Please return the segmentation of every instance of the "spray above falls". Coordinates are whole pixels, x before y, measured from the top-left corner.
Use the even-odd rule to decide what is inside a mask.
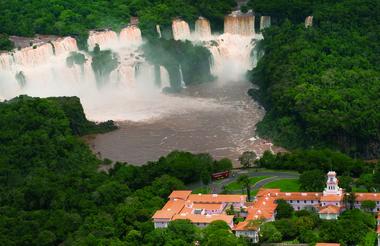
[[[212,38],[211,27],[210,23],[207,19],[203,17],[200,17],[196,20],[195,25],[195,30],[194,34],[198,40],[209,40]]]
[[[252,11],[249,11],[249,12],[245,14],[239,11],[235,11],[229,15],[225,17],[224,24],[224,33],[234,34],[238,35],[247,36],[253,36],[255,33],[255,28],[254,30],[255,22],[255,18],[252,13]]]
[[[201,103],[202,107],[213,104],[188,99],[184,101],[177,97],[162,95],[161,88],[170,86],[171,75],[165,66],[159,66],[149,63],[141,47],[144,42],[142,38],[140,29],[135,25],[131,25],[124,28],[118,33],[111,30],[98,30],[90,32],[87,42],[90,52],[85,52],[78,50],[76,40],[71,37],[49,37],[43,42],[39,42],[12,52],[0,53],[0,99],[9,99],[21,94],[43,97],[56,96],[76,96],[80,97],[86,113],[90,119],[97,120],[142,120],[188,107],[198,107],[196,103]],[[225,33],[218,35],[212,34],[209,21],[201,16],[195,23],[195,29],[192,33],[188,23],[180,19],[175,19],[172,24],[173,36],[175,40],[190,40],[193,44],[202,46],[208,49],[211,54],[210,59],[205,61],[211,68],[212,74],[217,77],[219,81],[230,81],[242,79],[246,71],[254,65],[251,56],[251,52],[255,44],[255,40],[261,37],[254,32],[254,15],[243,15],[235,12],[225,18]],[[186,64],[174,64],[183,89],[189,72],[197,75],[197,71],[190,71]],[[104,82],[99,86],[98,74],[105,75]],[[109,56],[113,66],[103,62],[104,57]],[[162,30],[157,25],[158,36]]]
[[[190,37],[190,28],[188,24],[188,23],[183,20],[179,19],[175,19],[172,23],[172,28],[173,36],[174,40],[182,40],[189,39]]]
[[[245,79],[245,73],[255,66],[256,62],[251,54],[256,44],[256,41],[262,38],[261,34],[255,33],[254,24],[255,17],[251,11],[246,14],[236,11],[225,17],[224,24],[224,34],[212,34],[210,24],[208,20],[202,17],[198,18],[195,23],[195,30],[189,36],[188,31],[189,26],[184,20],[173,20],[173,34],[176,39],[185,40],[189,40],[205,47],[211,52],[212,56],[210,61],[210,65],[213,75],[217,77],[219,81],[233,81]],[[262,22],[264,27],[270,26],[270,17],[265,17]]]

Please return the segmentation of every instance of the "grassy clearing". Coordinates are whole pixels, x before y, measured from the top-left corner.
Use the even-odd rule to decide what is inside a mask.
[[[368,190],[364,187],[358,187],[354,186],[353,188],[352,186],[352,192],[368,192]]]
[[[264,185],[264,188],[279,188],[281,191],[286,192],[296,192],[300,190],[300,185],[298,179],[280,179],[282,180],[277,180]]]
[[[259,168],[249,168],[251,169],[247,169],[249,173],[266,172],[279,172],[284,173],[299,174],[299,172],[293,170],[279,169],[275,169]]]
[[[231,191],[241,190],[242,188],[242,187],[239,183],[235,181],[236,182],[232,182],[226,185],[225,189]],[[250,179],[250,183],[253,185],[259,181],[270,177],[271,176],[259,176],[255,177],[251,177]]]
[[[199,193],[203,194],[207,194],[211,193],[211,191],[210,187],[200,187],[198,188],[193,190],[192,193],[195,194],[199,194]]]

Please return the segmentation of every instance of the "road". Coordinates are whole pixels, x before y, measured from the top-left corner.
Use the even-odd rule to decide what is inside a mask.
[[[227,184],[235,181],[239,178],[238,177],[244,174],[248,175],[250,177],[266,176],[270,176],[270,178],[265,179],[258,182],[252,187],[252,190],[261,188],[262,187],[266,184],[272,182],[276,180],[287,179],[298,179],[300,174],[291,172],[271,171],[257,171],[257,172],[250,170],[251,171],[245,170],[240,170],[237,172],[235,172],[234,176],[230,176],[229,178],[213,182],[209,185],[211,189],[211,192],[217,194],[222,192],[223,190],[223,186],[227,185]],[[188,186],[188,188],[193,190],[197,188],[202,187],[202,183],[196,183]]]

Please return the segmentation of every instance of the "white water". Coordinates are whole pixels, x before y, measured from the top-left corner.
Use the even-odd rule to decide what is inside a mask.
[[[236,11],[225,17],[224,22],[224,33],[226,33],[245,36],[253,36],[255,33],[254,27],[255,25],[255,19],[252,13],[252,11],[247,12],[249,13],[244,14],[239,11]]]
[[[260,19],[260,31],[266,28],[269,28],[271,24],[271,17],[269,16],[261,16]]]
[[[156,30],[159,38],[162,38],[162,33],[161,32],[160,25],[156,25]]]
[[[180,19],[175,19],[174,21],[173,19],[172,26],[173,38],[176,40],[183,40],[190,39],[191,34],[190,33],[190,28],[187,22],[184,21]]]
[[[180,80],[180,84],[181,88],[185,89],[186,88],[186,84],[183,77],[183,74],[181,65],[179,63],[179,70]]]
[[[91,51],[98,43],[101,49],[110,49],[118,55],[119,66],[111,73],[109,82],[99,90],[97,86],[94,74],[91,65],[91,57],[85,53],[86,61],[83,66],[75,65],[68,67],[65,60],[73,50],[79,53],[75,39],[68,37],[51,41],[55,48],[50,43],[40,44],[35,48],[29,47],[10,53],[0,53],[0,99],[9,99],[21,94],[40,97],[59,96],[80,96],[86,114],[89,119],[97,121],[111,120],[120,120],[141,121],[166,115],[186,111],[186,109],[213,110],[220,106],[212,100],[202,99],[191,97],[168,96],[161,93],[162,88],[170,86],[169,75],[164,67],[160,67],[161,88],[156,88],[154,78],[154,66],[147,63],[142,53],[139,49],[143,42],[139,28],[133,25],[125,28],[118,34],[111,30],[95,31],[90,32],[88,44]],[[246,71],[254,66],[250,56],[254,43],[254,39],[259,37],[255,34],[253,27],[252,16],[240,16],[235,14],[226,17],[225,30],[233,30],[232,33],[227,33],[220,35],[212,35],[210,25],[207,19],[201,18],[195,23],[195,32],[191,33],[188,23],[182,20],[174,20],[172,25],[174,38],[183,40],[188,39],[209,49],[212,54],[212,73],[217,76],[219,81],[228,82],[242,80]],[[14,76],[21,70],[25,76],[27,81],[25,86],[21,88]],[[181,86],[185,89],[181,65],[179,69],[181,77]],[[157,31],[160,36],[160,29],[157,25]]]
[[[75,39],[68,37],[52,41],[55,49],[50,43],[41,44],[34,48],[28,47],[12,53],[0,53],[0,99],[9,99],[22,94],[41,97],[58,96],[80,96],[87,118],[97,121],[112,120],[132,120],[139,121],[152,118],[175,111],[183,104],[182,99],[161,94],[161,88],[157,88],[154,81],[154,67],[146,62],[139,48],[143,43],[140,30],[135,26],[130,26],[121,30],[120,35],[110,30],[91,32],[87,43],[92,50],[98,43],[101,49],[110,49],[118,55],[119,66],[111,73],[109,82],[99,90],[91,65],[91,57],[85,54],[87,60],[83,66],[75,65],[69,68],[65,61],[72,51],[79,52]],[[160,73],[163,88],[170,85],[168,73],[164,67],[160,67]],[[21,70],[26,78],[26,85],[21,87],[14,76]],[[197,104],[190,102],[182,107],[192,107]]]
[[[312,27],[313,23],[313,16],[308,16],[307,18],[306,16],[305,23],[305,27],[308,28],[308,27]]]
[[[203,40],[208,40],[212,39],[212,35],[211,28],[210,24],[208,20],[202,17],[200,17],[196,20],[195,25],[195,31],[193,35],[196,38],[194,39]]]

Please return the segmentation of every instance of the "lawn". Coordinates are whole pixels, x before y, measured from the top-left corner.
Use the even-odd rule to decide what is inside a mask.
[[[203,194],[207,194],[211,193],[211,189],[208,187],[199,187],[201,188],[197,188],[192,191],[193,194],[199,194],[199,193]]]
[[[231,191],[241,190],[242,188],[242,187],[239,183],[235,182],[230,182],[232,183],[227,184],[225,187],[226,190]],[[270,177],[271,176],[259,176],[255,177],[251,177],[250,179],[250,183],[253,185],[259,181]]]
[[[286,192],[294,192],[299,191],[300,187],[300,185],[298,179],[280,179],[282,180],[277,180],[264,185],[264,188],[279,188],[281,191]]]

